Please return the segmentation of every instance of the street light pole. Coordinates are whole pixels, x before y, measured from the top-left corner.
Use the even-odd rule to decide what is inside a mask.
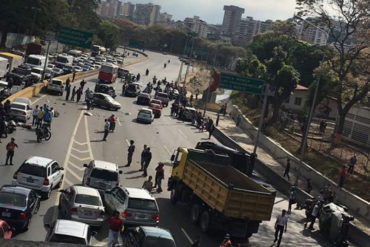
[[[48,61],[49,52],[50,46],[51,41],[49,40],[48,42],[46,56],[45,62],[42,74],[41,81],[42,82],[43,82],[45,78],[45,74]]]

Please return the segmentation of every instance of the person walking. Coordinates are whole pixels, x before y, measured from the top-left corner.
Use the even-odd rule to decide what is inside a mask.
[[[199,91],[198,87],[195,91],[195,97],[197,101],[198,99]]]
[[[217,113],[216,122],[216,126],[218,126],[220,117],[220,112]]]
[[[315,205],[308,220],[310,221],[310,224],[308,228],[310,230],[314,230],[314,228],[313,227],[316,219],[319,215],[320,209],[321,209],[321,205],[322,205],[320,201],[318,201]],[[305,222],[304,228],[306,228],[308,221],[306,221],[306,224]]]
[[[8,165],[8,161],[10,161],[10,165],[13,165],[13,159],[15,148],[18,148],[18,146],[15,142],[15,139],[13,138],[11,138],[11,140],[7,145],[6,147],[7,153],[5,165]]]
[[[87,82],[83,79],[80,83],[80,87],[83,92],[84,87],[86,83]]]
[[[288,208],[288,212],[286,213],[290,214],[291,212],[291,206],[296,203],[296,188],[295,186],[291,186],[290,191],[289,203]]]
[[[209,134],[209,138],[207,139],[211,139],[211,137],[215,129],[215,127],[212,119],[209,119],[208,130]]]
[[[108,137],[110,126],[110,124],[107,118],[106,120],[105,118],[104,131],[103,141],[106,141],[107,135]]]
[[[76,97],[76,101],[78,104],[81,98],[82,93],[83,95],[83,88],[81,87],[76,91],[77,99]]]
[[[71,101],[74,101],[74,99],[76,92],[76,86],[74,86],[72,90],[71,99]]]
[[[141,167],[139,171],[143,171],[144,170],[145,156],[145,155],[147,151],[147,146],[145,143],[142,151],[141,154],[141,159],[140,161]]]
[[[152,158],[152,154],[150,150],[150,147],[148,147],[144,157],[144,169],[143,176],[146,177],[147,175],[147,169],[150,163]]]
[[[120,214],[118,211],[114,211],[112,216],[108,221],[109,228],[108,239],[108,247],[112,247],[116,246],[117,243],[118,245],[118,238],[120,234],[121,231],[122,233],[124,229],[123,220],[124,219],[120,218]]]
[[[128,149],[128,153],[127,164],[125,167],[130,167],[132,161],[132,157],[135,150],[135,148],[134,141],[132,140],[130,140],[130,145]]]
[[[354,170],[354,166],[355,166],[357,162],[357,158],[355,153],[351,158],[349,162],[349,166],[348,173],[353,174]]]
[[[275,224],[275,235],[274,244],[277,240],[278,241],[277,246],[279,247],[281,242],[282,236],[284,231],[287,232],[287,229],[288,217],[286,213],[286,210],[282,210],[282,214],[277,217]]]
[[[289,182],[290,178],[289,174],[290,168],[290,160],[288,157],[286,166],[285,171],[283,177],[287,176]]]
[[[75,69],[73,69],[72,80],[73,83],[75,80],[76,73]]]
[[[69,98],[71,91],[71,87],[70,80],[69,77],[66,81],[65,92],[66,90],[66,98],[65,98],[67,102],[69,99]]]
[[[341,188],[343,187],[346,173],[347,173],[346,168],[346,167],[347,166],[343,165],[341,170],[340,173],[340,177],[338,186]]]
[[[156,169],[155,180],[155,184],[154,188],[157,188],[157,192],[160,193],[162,192],[161,183],[161,182],[164,178],[164,172],[163,165],[164,167],[163,163],[160,162],[156,168],[155,171]]]
[[[32,118],[33,116],[32,122],[32,126],[37,125],[39,110],[40,112],[39,107],[40,106],[36,105],[34,111],[33,109]]]
[[[148,180],[144,181],[143,186],[142,184],[142,188],[148,190],[146,191],[151,192],[153,188],[152,176],[150,176],[149,175]]]

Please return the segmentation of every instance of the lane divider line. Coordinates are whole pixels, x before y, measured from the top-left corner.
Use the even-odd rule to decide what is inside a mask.
[[[194,243],[193,241],[187,233],[182,227],[181,229],[185,236],[187,238],[191,245]]]
[[[76,156],[75,155],[71,153],[70,156],[73,157],[73,158],[81,161],[90,160],[90,156],[88,157],[81,158]]]
[[[88,123],[86,115],[84,117],[85,126],[85,130],[86,138],[89,154],[90,155],[89,157],[92,161],[94,158],[93,153],[92,151],[90,139],[88,131]]]
[[[72,147],[72,150],[77,152],[80,153],[87,153],[90,151],[88,150],[80,150],[76,148]]]
[[[89,143],[85,142],[82,143],[75,140],[73,142],[81,146],[84,146],[88,144]]]
[[[72,167],[78,170],[83,171],[86,169],[83,167],[81,167],[75,164],[70,161],[68,163],[72,166],[74,166]]]

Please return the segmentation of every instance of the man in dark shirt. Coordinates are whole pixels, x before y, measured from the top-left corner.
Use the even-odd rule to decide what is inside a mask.
[[[128,149],[128,153],[127,164],[125,167],[129,167],[131,165],[133,153],[134,153],[135,149],[134,141],[132,140],[130,140],[130,145]]]
[[[147,175],[147,169],[149,165],[152,158],[152,154],[150,150],[150,147],[148,147],[144,155],[144,171],[143,176],[146,177]]]

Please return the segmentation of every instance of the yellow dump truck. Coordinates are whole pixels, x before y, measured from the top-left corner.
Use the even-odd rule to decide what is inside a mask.
[[[190,219],[195,224],[199,224],[202,231],[206,232],[211,229],[221,229],[228,233],[233,237],[239,241],[247,241],[252,234],[258,232],[258,228],[261,221],[270,220],[275,198],[276,192],[264,187],[230,165],[230,157],[217,154],[210,150],[187,149],[180,146],[171,158],[173,166],[171,176],[168,181],[168,190],[171,191],[171,202],[174,204],[179,201],[185,202],[190,205]]]

